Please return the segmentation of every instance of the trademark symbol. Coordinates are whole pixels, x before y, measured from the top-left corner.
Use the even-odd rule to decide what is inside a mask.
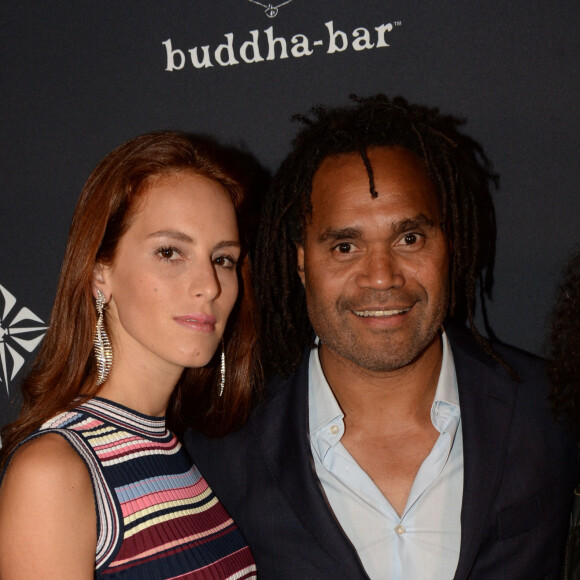
[[[401,26],[402,24],[402,22],[400,21],[395,21],[394,24],[394,26]]]

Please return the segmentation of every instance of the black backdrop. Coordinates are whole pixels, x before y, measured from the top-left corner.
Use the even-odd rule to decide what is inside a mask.
[[[419,0],[275,0],[274,5],[252,0],[101,0],[40,2],[25,0],[0,7],[0,109],[2,150],[0,170],[0,425],[14,417],[18,407],[18,384],[41,340],[54,294],[72,210],[83,183],[96,163],[114,147],[142,132],[170,128],[215,135],[220,141],[248,152],[272,172],[288,150],[295,128],[289,117],[318,103],[346,103],[349,93],[400,95],[468,119],[464,130],[483,145],[502,179],[496,202],[499,228],[494,297],[488,313],[499,338],[533,352],[541,352],[545,323],[561,267],[578,240],[580,121],[578,64],[580,60],[580,3],[574,0],[549,3],[539,0],[466,2],[462,0],[427,2]]]

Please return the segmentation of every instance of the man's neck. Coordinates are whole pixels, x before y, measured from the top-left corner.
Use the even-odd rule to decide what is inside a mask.
[[[438,335],[415,361],[401,368],[390,371],[374,371],[363,368],[348,360],[341,357],[324,345],[320,345],[319,352],[321,366],[327,380],[345,416],[347,422],[362,420],[369,424],[375,420],[384,425],[387,418],[396,416],[398,422],[402,419],[422,421],[429,415],[431,406],[436,390],[442,362],[442,338]]]

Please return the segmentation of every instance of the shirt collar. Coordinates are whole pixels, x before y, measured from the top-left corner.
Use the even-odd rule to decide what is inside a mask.
[[[448,338],[444,330],[441,333],[443,352],[441,368],[435,395],[431,410],[431,417],[434,427],[441,433],[446,430],[451,432],[452,439],[455,435],[460,416],[460,412],[458,386],[453,356]]]
[[[343,419],[344,415],[326,379],[320,363],[318,347],[311,351],[309,362],[309,430],[311,435],[325,427],[337,419]],[[316,344],[318,345],[319,341],[317,337]]]
[[[328,450],[328,445],[336,445],[342,436],[344,429],[337,430],[336,434],[328,441],[329,426],[333,423],[338,424],[342,427],[344,415],[323,373],[317,349],[313,349],[310,354],[309,365],[309,432],[312,443],[322,458]],[[434,427],[440,432],[449,431],[452,439],[455,435],[460,415],[458,389],[453,357],[449,341],[443,329],[441,335],[443,349],[441,369],[435,394],[431,409],[431,417]]]

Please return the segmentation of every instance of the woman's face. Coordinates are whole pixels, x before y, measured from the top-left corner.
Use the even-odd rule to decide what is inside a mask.
[[[145,369],[179,373],[186,367],[201,367],[208,363],[217,349],[238,293],[236,262],[241,254],[235,210],[228,194],[220,184],[193,172],[181,172],[158,180],[141,194],[127,230],[118,243],[113,263],[109,266],[98,265],[95,274],[95,287],[103,291],[108,301],[107,319],[115,354],[115,367],[127,360]]]

